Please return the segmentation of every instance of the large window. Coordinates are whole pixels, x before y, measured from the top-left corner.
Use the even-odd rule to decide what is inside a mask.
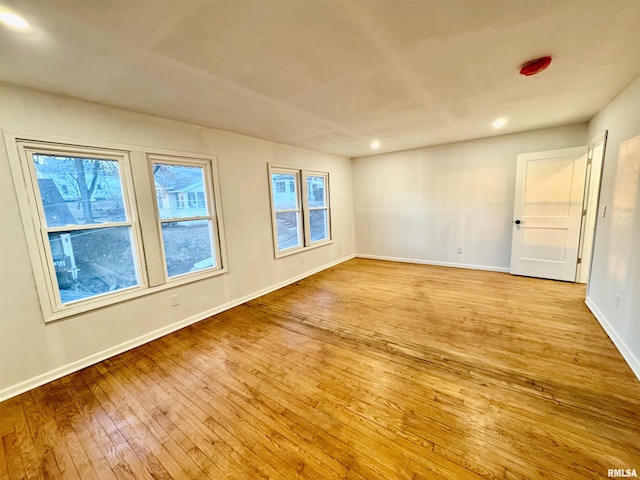
[[[271,196],[272,200],[272,214],[275,252],[277,257],[305,249],[325,244],[331,242],[328,173],[322,172],[314,172],[287,167],[270,165],[269,170]]]
[[[154,156],[150,158],[153,174],[159,223],[161,232],[166,272],[168,279],[208,269],[220,268],[216,228],[217,230],[212,190],[209,180],[211,176],[209,162],[200,160],[187,160]],[[186,196],[187,202],[181,201]]]
[[[77,146],[22,139],[6,135],[18,148],[9,154],[45,321],[55,320],[224,271],[219,211],[216,207],[214,165],[212,159],[197,159],[146,153],[132,150]],[[134,155],[140,167],[131,169]],[[148,218],[141,219],[141,212],[146,212]]]
[[[39,224],[39,232],[48,266],[50,296],[56,308],[77,302],[140,286],[139,244],[127,188],[128,182],[124,173],[128,159],[126,153],[115,153],[93,149],[78,149],[47,146],[24,145],[24,153],[32,174],[33,193]]]
[[[327,192],[328,178],[328,174],[320,174],[316,173],[307,175],[307,191],[309,218],[310,240],[312,244],[329,240],[329,209]]]
[[[273,207],[275,219],[275,226],[277,241],[277,250],[282,251],[303,246],[302,231],[302,212],[300,204],[299,183],[299,172],[274,170],[271,174],[271,180],[273,196]],[[279,187],[288,184],[292,187],[288,189]]]

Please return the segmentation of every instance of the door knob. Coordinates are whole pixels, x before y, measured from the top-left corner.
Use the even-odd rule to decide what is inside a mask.
[[[514,223],[517,225],[520,225],[521,224],[521,220],[517,219]]]

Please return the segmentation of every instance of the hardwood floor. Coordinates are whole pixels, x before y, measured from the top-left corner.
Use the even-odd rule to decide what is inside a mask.
[[[487,272],[355,259],[160,339],[9,400],[0,404],[0,480],[30,478],[99,479],[297,479],[524,479],[541,478],[564,479],[606,478],[609,468],[640,468],[640,384],[584,304],[584,286]]]

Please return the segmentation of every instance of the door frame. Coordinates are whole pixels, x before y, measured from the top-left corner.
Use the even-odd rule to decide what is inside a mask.
[[[591,280],[593,261],[593,256],[598,225],[601,196],[602,180],[607,146],[608,130],[605,130],[603,133],[593,138],[588,144],[589,159],[591,160],[591,164],[587,173],[588,177],[585,187],[585,200],[586,204],[583,208],[587,211],[587,215],[595,212],[594,227],[592,233],[581,231],[580,250],[582,261],[578,268],[583,268],[584,265],[588,265],[587,286],[587,297]],[[602,144],[602,151],[601,158],[596,160],[592,159],[593,151],[600,144]],[[592,188],[597,188],[597,195],[589,201],[589,193]],[[585,250],[585,242],[589,233],[591,236],[591,247]],[[579,278],[580,270],[578,270],[576,278]]]

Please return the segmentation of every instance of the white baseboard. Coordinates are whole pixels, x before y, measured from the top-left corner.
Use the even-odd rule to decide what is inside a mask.
[[[276,284],[231,301],[198,314],[161,328],[89,356],[1,390],[0,391],[0,402],[67,375],[114,356],[176,331],[190,325],[249,301],[296,282],[321,271],[342,263],[355,257],[355,255],[349,255]]]
[[[510,269],[505,267],[501,267],[478,265],[458,263],[434,261],[418,259],[413,259],[397,257],[392,257],[376,255],[360,254],[356,254],[355,257],[360,258],[379,260],[409,263],[430,265],[479,270],[509,273]]]
[[[640,380],[640,362],[633,352],[629,348],[621,337],[617,333],[613,326],[611,324],[588,296],[587,295],[585,302],[590,311],[591,311],[614,344],[637,378]]]

